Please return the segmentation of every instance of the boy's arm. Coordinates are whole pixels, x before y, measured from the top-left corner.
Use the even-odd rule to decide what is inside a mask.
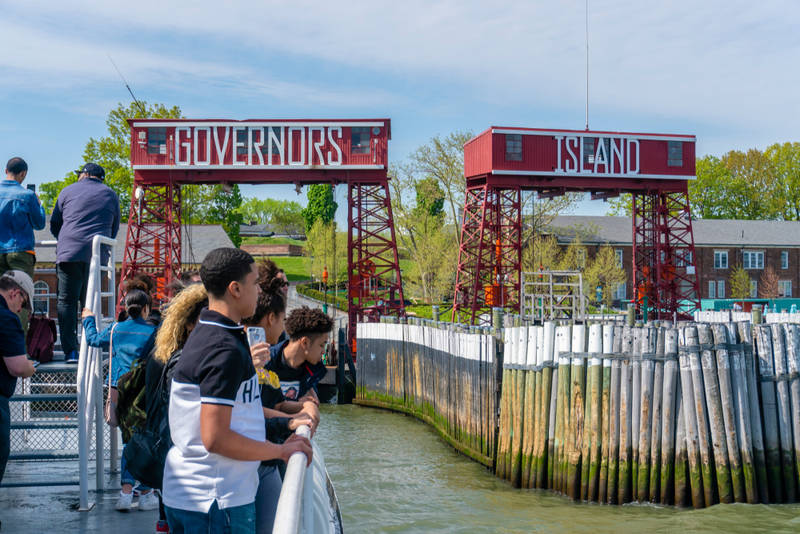
[[[30,208],[29,208],[31,224],[34,230],[40,230],[44,229],[46,222],[45,212],[44,209],[35,193],[30,193],[29,198]]]
[[[283,444],[279,445],[266,441],[259,441],[248,438],[232,430],[230,426],[232,407],[220,404],[202,403],[201,408],[200,420],[201,430],[201,437],[204,447],[210,452],[236,460],[245,461],[261,461],[275,459],[281,459],[286,462],[294,452],[303,452],[307,457],[309,465],[312,457],[312,449],[309,441],[299,436],[293,436]]]

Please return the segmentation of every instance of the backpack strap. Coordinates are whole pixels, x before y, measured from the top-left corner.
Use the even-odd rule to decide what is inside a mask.
[[[109,394],[112,387],[111,383],[112,381],[112,369],[113,347],[113,336],[116,326],[120,323],[116,323],[112,326],[109,338],[109,352],[108,375],[108,386]],[[97,322],[96,316],[94,321]]]

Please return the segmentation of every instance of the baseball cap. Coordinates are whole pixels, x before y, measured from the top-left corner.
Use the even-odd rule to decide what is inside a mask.
[[[3,273],[2,278],[9,278],[22,288],[28,296],[27,308],[31,309],[34,292],[34,285],[32,280],[28,274],[19,270],[10,270]]]
[[[86,163],[83,167],[75,172],[79,175],[86,172],[90,176],[92,176],[103,179],[105,175],[105,170],[99,165],[95,163]]]

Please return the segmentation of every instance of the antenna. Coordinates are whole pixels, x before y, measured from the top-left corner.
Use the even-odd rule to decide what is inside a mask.
[[[589,35],[588,12],[588,0],[585,0],[585,31],[586,53],[586,93],[585,116],[585,129],[589,131]]]
[[[116,71],[122,80],[125,86],[129,92],[134,102],[139,108],[141,112],[143,117],[146,118],[148,114],[146,110],[142,104],[135,96],[127,81],[122,74],[110,55],[108,53],[108,58],[114,67]]]

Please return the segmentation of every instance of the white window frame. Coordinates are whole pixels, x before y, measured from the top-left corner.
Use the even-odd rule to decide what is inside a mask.
[[[714,250],[714,269],[728,269],[728,250]],[[722,261],[724,257],[724,262]]]
[[[758,298],[758,281],[756,280],[751,279],[750,282],[750,298]]]
[[[623,249],[615,249],[615,255],[617,267],[622,268],[624,268],[624,253]]]
[[[716,281],[714,280],[709,280],[708,285],[708,294],[710,299],[712,299],[716,298]]]
[[[784,270],[789,268],[789,252],[785,250],[781,252],[781,269],[785,269]]]
[[[744,269],[749,270],[759,270],[764,268],[764,250],[742,250],[742,264]]]
[[[792,280],[779,280],[778,284],[779,298],[792,298]]]
[[[717,283],[717,298],[722,299],[726,298],[725,297],[725,280],[718,280]]]

